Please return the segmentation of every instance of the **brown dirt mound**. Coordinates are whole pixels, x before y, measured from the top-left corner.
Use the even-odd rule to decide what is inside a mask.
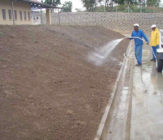
[[[99,47],[114,39],[124,37],[118,33],[116,33],[101,27],[64,26],[0,26],[0,99],[0,139],[3,140],[93,140],[95,135],[105,107],[117,76],[120,67],[119,63],[122,62],[123,56],[128,45],[128,41],[122,41],[118,47],[113,51],[105,65],[98,67],[88,62],[86,58],[89,52],[94,50],[95,47]]]

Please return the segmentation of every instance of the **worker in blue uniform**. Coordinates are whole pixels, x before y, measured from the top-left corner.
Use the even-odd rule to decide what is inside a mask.
[[[132,40],[130,39],[134,39],[135,45],[135,55],[137,62],[136,66],[141,66],[142,64],[142,53],[143,41],[143,37],[147,43],[148,45],[149,43],[149,41],[147,37],[143,31],[139,29],[139,24],[134,24],[134,29],[132,33],[130,38],[128,39]]]

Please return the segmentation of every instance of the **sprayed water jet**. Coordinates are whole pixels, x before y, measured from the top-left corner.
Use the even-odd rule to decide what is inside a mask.
[[[104,46],[101,48],[97,49],[93,52],[91,52],[88,56],[88,61],[89,61],[94,64],[98,66],[102,65],[102,63],[103,65],[109,55],[116,47],[122,40],[126,39],[126,37],[124,38],[113,40],[112,41],[108,43]]]

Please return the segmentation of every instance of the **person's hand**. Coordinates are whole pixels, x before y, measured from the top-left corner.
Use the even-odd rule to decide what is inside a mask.
[[[133,38],[131,37],[127,37],[127,39],[131,40]]]

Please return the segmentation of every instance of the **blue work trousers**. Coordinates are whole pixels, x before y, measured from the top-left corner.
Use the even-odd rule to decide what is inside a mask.
[[[156,60],[156,54],[157,50],[159,47],[159,45],[155,46],[152,46],[152,50],[153,60]]]
[[[135,46],[135,56],[138,64],[142,64],[142,45],[139,45]]]

